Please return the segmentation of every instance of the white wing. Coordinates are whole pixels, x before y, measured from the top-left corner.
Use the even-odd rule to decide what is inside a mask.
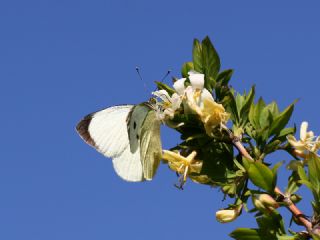
[[[77,130],[80,135],[87,143],[95,148],[105,156],[113,158],[113,162],[115,170],[119,176],[128,181],[143,181],[143,176],[142,167],[140,159],[140,149],[132,153],[130,149],[126,120],[134,105],[123,105],[121,106],[116,106],[105,109],[86,116],[77,126]]]

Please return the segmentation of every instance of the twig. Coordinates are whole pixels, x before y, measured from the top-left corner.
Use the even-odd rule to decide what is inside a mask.
[[[285,197],[284,195],[278,187],[275,187],[274,192],[284,197],[285,200],[284,200],[287,204],[286,206],[290,211],[296,218],[299,222],[305,226],[306,230],[310,233],[312,232],[312,225],[311,223],[305,216],[290,199],[290,198]],[[242,155],[246,158],[251,161],[255,161],[254,160],[247,151],[243,145],[238,138],[234,138],[233,135],[230,134],[231,139],[234,139],[233,142],[234,145]]]

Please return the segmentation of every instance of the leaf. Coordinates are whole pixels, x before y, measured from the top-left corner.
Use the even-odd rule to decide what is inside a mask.
[[[183,64],[181,71],[182,77],[187,78],[188,76],[188,72],[194,69],[194,67],[193,62],[187,62]]]
[[[278,106],[276,102],[274,101],[272,102],[267,106],[271,113],[273,117],[276,117],[280,114]]]
[[[281,162],[276,163],[272,169],[273,174],[276,175],[279,168],[280,167],[283,165],[284,161],[279,161]]]
[[[228,85],[229,82],[233,74],[234,70],[232,69],[227,69],[229,70],[225,70],[219,73],[216,79],[217,84],[218,83],[221,83],[222,86],[227,85]]]
[[[263,233],[258,229],[242,228],[238,228],[229,234],[230,236],[231,237],[237,240],[266,240],[269,238],[265,237],[264,237]]]
[[[255,129],[260,129],[260,115],[262,111],[265,107],[265,103],[262,98],[259,98],[258,103],[256,105],[252,104],[250,109],[249,112],[249,119],[250,123],[254,126]]]
[[[298,165],[297,168],[297,172],[301,180],[305,181],[309,181],[308,177],[307,176],[303,167]]]
[[[208,77],[212,77],[215,79],[216,79],[220,69],[220,60],[219,56],[214,47],[208,36],[202,41],[202,52],[203,62],[203,66],[205,70],[205,75]]]
[[[270,193],[273,193],[274,188],[275,184],[274,181],[274,177],[275,177],[272,171],[267,166],[262,163],[258,162],[250,162],[249,167],[245,166],[248,173],[248,175],[253,184],[254,184],[258,187],[263,189]]]
[[[213,45],[208,37],[206,37],[201,43],[196,39],[194,40],[193,49],[193,60],[194,70],[201,73],[205,74],[205,88],[211,91],[213,87],[215,84],[215,79],[217,78],[220,68],[220,59]]]
[[[289,236],[291,235],[283,235],[281,236],[277,236],[277,239],[280,240],[297,240],[301,239],[302,240],[299,236],[300,235]]]
[[[298,183],[299,179],[300,179],[298,173],[295,171],[294,170],[289,178],[288,185],[286,189],[286,193],[292,194],[296,192],[299,188],[302,185]]]
[[[240,112],[241,125],[244,126],[248,119],[248,115],[250,108],[253,103],[254,98],[255,94],[255,86],[252,86],[252,87],[249,93],[246,97],[241,109]]]
[[[294,134],[296,130],[296,128],[294,127],[290,128],[285,128],[281,130],[278,136],[278,137],[282,137],[290,134]]]
[[[320,188],[320,160],[318,156],[316,154],[310,153],[309,157],[308,158],[308,164],[309,180],[314,190],[313,193],[316,201],[319,206],[320,192],[319,194]]]
[[[271,153],[272,152],[276,151],[281,143],[281,141],[279,140],[276,140],[269,142],[265,147],[263,150],[264,153],[267,154]]]
[[[234,96],[234,93],[230,92],[229,91],[228,100],[226,106],[227,111],[231,113],[231,119],[233,120],[235,125],[238,125],[240,120],[239,118],[237,104],[236,105],[236,100]]]
[[[274,237],[275,233],[281,234],[281,235],[286,233],[285,230],[284,223],[281,214],[274,210],[267,215],[263,215],[255,218],[258,224],[260,230],[267,236],[272,237],[270,238]]]
[[[284,110],[284,111],[275,118],[269,130],[269,134],[267,135],[271,136],[274,135],[278,135],[283,128],[285,127],[289,120],[291,116],[294,109],[294,103],[290,105]]]
[[[203,73],[202,58],[202,48],[200,43],[198,39],[195,39],[193,43],[193,60],[194,70],[198,72]]]
[[[312,184],[308,181],[306,180],[299,180],[298,183],[301,184],[305,185],[307,187],[312,191],[314,191]]]

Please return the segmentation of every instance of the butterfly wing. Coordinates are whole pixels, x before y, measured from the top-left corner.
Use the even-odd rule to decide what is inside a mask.
[[[127,126],[128,124],[128,131],[130,146],[131,152],[141,151],[140,150],[140,146],[141,130],[144,122],[147,115],[151,109],[147,106],[143,104],[138,104],[140,105],[135,105],[132,110],[128,117]]]
[[[76,128],[79,134],[84,140],[86,142],[104,155],[113,159],[114,168],[118,175],[125,180],[130,181],[141,181],[144,179],[139,149],[132,152],[130,149],[129,138],[127,128],[127,123],[126,121],[129,114],[132,110],[134,106],[132,105],[124,105],[111,107],[105,109],[88,115],[82,120],[78,124]]]
[[[154,176],[159,165],[162,155],[162,149],[160,135],[160,121],[156,117],[156,112],[152,110],[148,112],[148,113],[144,121],[141,131],[140,154],[142,165],[144,176],[146,180],[151,180]]]

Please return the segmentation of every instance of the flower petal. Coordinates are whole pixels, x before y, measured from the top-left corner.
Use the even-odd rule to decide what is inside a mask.
[[[202,90],[204,86],[204,74],[197,73],[189,71],[191,72],[187,73],[189,74],[189,78],[192,86],[194,89],[198,89]]]
[[[174,82],[173,86],[176,91],[179,95],[183,95],[185,90],[184,81],[185,83],[186,78],[181,78]]]
[[[170,97],[167,91],[162,89],[163,90],[160,90],[152,92],[152,96],[153,95],[161,99],[162,101],[167,102],[170,98]]]
[[[307,137],[307,134],[308,122],[305,121],[301,123],[300,132],[300,139],[303,141],[305,141]]]

